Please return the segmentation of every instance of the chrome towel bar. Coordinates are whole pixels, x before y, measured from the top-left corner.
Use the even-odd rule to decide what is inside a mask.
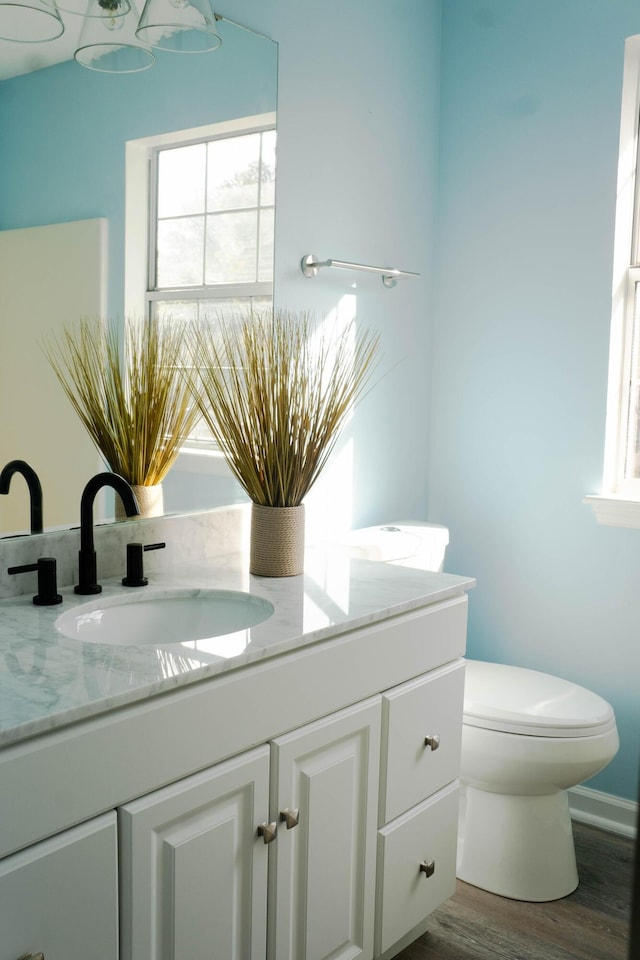
[[[321,261],[313,254],[308,254],[301,259],[301,268],[305,277],[316,277],[321,267],[330,267],[368,272],[382,275],[382,281],[386,288],[393,288],[399,278],[419,278],[419,273],[400,270],[396,268],[380,267],[332,259]]]

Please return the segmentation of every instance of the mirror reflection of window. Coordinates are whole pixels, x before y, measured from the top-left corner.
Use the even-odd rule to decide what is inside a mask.
[[[149,182],[149,254],[146,316],[156,322],[224,317],[228,321],[251,305],[261,308],[271,307],[273,291],[275,187],[276,161],[276,129],[269,126],[261,129],[219,133],[180,143],[173,134],[169,145],[157,144],[151,152],[151,176]],[[189,437],[188,445],[201,448],[214,445],[210,431],[201,421]]]
[[[159,290],[180,287],[206,287],[232,283],[248,284],[271,281],[273,270],[275,158],[275,129],[257,133],[215,139],[200,143],[158,150],[156,154],[157,200],[154,215],[156,251],[154,289]]]

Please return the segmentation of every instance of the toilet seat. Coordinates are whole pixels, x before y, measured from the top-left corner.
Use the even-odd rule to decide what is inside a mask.
[[[533,670],[500,664],[467,660],[464,703],[464,723],[468,726],[535,737],[575,738],[592,736],[607,732],[615,727],[614,712],[610,705],[598,695],[574,683]]]

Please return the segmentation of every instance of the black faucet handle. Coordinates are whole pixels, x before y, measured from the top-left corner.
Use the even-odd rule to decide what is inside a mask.
[[[42,557],[35,563],[8,568],[9,575],[30,572],[38,572],[38,592],[33,598],[33,604],[43,606],[60,604],[64,598],[57,591],[57,566],[56,559],[51,557]]]
[[[162,549],[166,547],[166,543],[162,542],[144,545],[138,542],[127,543],[127,571],[126,575],[122,580],[123,586],[138,587],[144,586],[148,584],[148,579],[144,575],[143,555],[146,551]]]

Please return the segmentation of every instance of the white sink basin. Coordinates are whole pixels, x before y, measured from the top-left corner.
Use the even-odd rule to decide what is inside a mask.
[[[100,598],[65,612],[56,619],[55,626],[58,632],[69,638],[88,642],[127,645],[146,645],[159,646],[174,643],[191,643],[243,631],[268,619],[274,612],[273,605],[261,597],[245,592],[222,590],[173,589]]]

